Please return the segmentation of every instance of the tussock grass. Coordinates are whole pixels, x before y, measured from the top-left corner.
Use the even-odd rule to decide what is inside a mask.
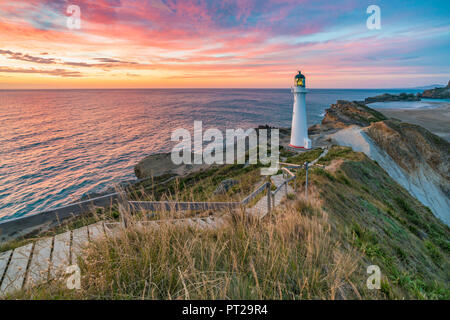
[[[320,148],[316,148],[316,149],[291,156],[287,158],[286,162],[294,164],[304,164],[305,161],[311,162],[312,161],[319,157],[319,155],[324,151]]]
[[[159,228],[141,228],[137,222],[146,217],[145,213],[132,215],[123,207],[120,212],[128,220],[128,226],[115,236],[91,243],[86,249],[85,255],[78,261],[82,274],[82,290],[69,291],[61,281],[48,283],[19,292],[9,298],[43,299],[326,299],[450,299],[448,266],[450,229],[392,179],[381,167],[361,153],[357,153],[348,148],[334,146],[323,161],[328,167],[310,169],[308,201],[304,201],[305,175],[300,169],[295,180],[297,192],[288,196],[273,214],[262,220],[257,220],[240,211],[226,214],[226,224],[218,229],[202,230],[184,225],[162,223]],[[204,173],[179,190],[195,190],[196,182],[208,184],[216,174],[222,179],[231,175],[238,178],[253,174],[254,168],[231,167]],[[368,265],[379,265],[382,274],[380,290],[369,290],[366,286]],[[170,211],[159,213],[159,219],[171,219],[192,216],[196,213]]]
[[[158,229],[140,227],[132,223],[117,236],[92,243],[86,250],[85,259],[78,261],[82,271],[82,289],[78,291],[68,291],[60,281],[32,288],[19,294],[19,298],[146,299],[330,299],[359,297],[358,289],[349,280],[357,266],[358,257],[355,250],[345,250],[331,238],[327,214],[317,208],[313,209],[310,205],[305,206],[298,201],[264,221],[253,219],[241,212],[230,215],[226,225],[218,230],[203,230],[163,223]]]
[[[255,185],[261,178],[260,173],[261,163],[258,164],[246,166],[242,164],[215,166],[203,171],[192,173],[183,177],[177,177],[167,183],[160,184],[151,180],[147,180],[130,187],[127,191],[131,200],[153,201],[151,200],[168,201],[240,201],[253,191]],[[214,191],[221,182],[227,179],[234,179],[239,182],[224,194],[215,194]]]

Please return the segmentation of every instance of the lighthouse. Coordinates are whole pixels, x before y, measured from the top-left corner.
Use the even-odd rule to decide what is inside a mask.
[[[294,85],[292,88],[292,92],[294,95],[293,113],[291,133],[290,147],[302,149],[311,149],[311,141],[308,137],[308,131],[306,117],[306,108],[305,97],[306,93],[305,82],[305,76],[299,70],[294,79]]]

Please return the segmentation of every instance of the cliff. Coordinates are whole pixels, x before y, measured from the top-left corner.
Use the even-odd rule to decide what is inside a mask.
[[[339,101],[328,109],[320,127],[324,131],[333,129],[328,135],[329,139],[338,144],[351,147],[356,151],[361,151],[380,164],[398,183],[404,187],[414,196],[431,209],[434,214],[446,223],[450,224],[449,154],[450,150],[450,143],[419,126],[384,117],[373,110],[357,102]]]
[[[436,99],[450,99],[450,80],[445,88],[436,88],[428,90],[423,91],[423,93],[418,95],[420,96],[419,97],[425,98]]]

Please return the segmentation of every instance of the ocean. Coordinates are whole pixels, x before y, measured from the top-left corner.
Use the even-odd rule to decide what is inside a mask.
[[[274,126],[289,127],[291,122],[293,97],[289,89],[125,89],[117,90],[0,90],[0,220],[22,216],[73,202],[88,194],[103,192],[121,181],[135,179],[133,168],[136,163],[147,155],[171,150],[173,144],[170,140],[171,132],[177,128],[186,128],[192,132],[194,120],[202,120],[204,129],[214,127],[221,129],[245,129],[266,124]],[[337,100],[362,100],[367,97],[385,93],[397,94],[402,92],[415,93],[420,90],[408,89],[387,90],[383,89],[360,90],[342,89],[310,89],[306,97],[308,125],[319,123],[328,107]]]

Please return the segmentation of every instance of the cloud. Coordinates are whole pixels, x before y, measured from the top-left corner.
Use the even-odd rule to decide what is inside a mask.
[[[101,62],[101,63],[78,62],[72,62],[64,61],[60,62],[60,64],[70,66],[81,67],[96,68],[100,68],[106,70],[115,68],[134,67],[141,66],[139,67],[144,67],[147,65],[137,63],[137,62],[118,60],[119,59],[105,58],[96,58],[92,59]]]
[[[4,67],[0,66],[0,73],[11,73],[32,74],[42,74],[54,76],[67,77],[81,77],[83,74],[77,71],[72,71],[63,69],[41,70],[32,68],[28,69],[20,68],[14,68]]]
[[[50,58],[44,58],[18,52],[14,52],[10,50],[4,50],[0,49],[0,54],[7,56],[8,59],[12,59],[41,64],[57,64],[69,66],[80,67],[87,67],[110,68],[122,66],[127,66],[138,65],[138,63],[129,61],[125,61],[111,58],[94,58],[93,60],[101,62],[101,63],[78,62],[64,61],[60,59]],[[48,54],[44,53],[40,55]]]
[[[62,62],[61,64],[69,66],[82,67],[91,67],[95,65],[83,62]]]
[[[42,64],[55,64],[57,60],[50,58],[44,58],[40,57],[32,56],[28,54],[24,54],[17,52],[13,52],[9,50],[0,50],[0,54],[6,55],[8,59],[12,59],[25,61],[30,62]]]
[[[112,58],[94,58],[94,60],[102,62],[104,64],[98,64],[95,66],[105,67],[110,66],[108,67],[119,66],[126,66],[137,65],[141,65],[141,64],[136,62],[130,61],[120,60]]]
[[[449,48],[448,35],[450,28],[445,8],[449,8],[448,2],[442,2],[439,9],[417,0],[415,6],[408,6],[395,1],[382,5],[382,30],[375,32],[368,31],[365,24],[367,5],[355,0],[336,2],[321,0],[310,1],[304,0],[223,0],[219,1],[203,0],[77,0],[73,2],[81,7],[82,30],[69,30],[66,26],[68,0],[0,1],[0,43],[4,44],[0,53],[10,59],[43,65],[53,65],[58,70],[75,69],[100,82],[117,74],[130,76],[136,74],[142,76],[132,80],[155,84],[160,79],[196,79],[216,78],[219,86],[228,79],[242,79],[251,86],[273,81],[275,86],[289,83],[293,72],[300,68],[325,84],[335,85],[334,78],[356,79],[360,74],[369,79],[383,73],[390,77],[395,73],[414,71],[418,83],[422,71],[448,74],[449,64],[446,54]],[[17,61],[8,61],[2,64],[14,69]],[[24,43],[30,52],[15,52],[24,50]],[[48,28],[44,22],[48,20]]]
[[[110,63],[119,63],[123,61],[121,61],[116,59],[108,58],[95,58],[93,59],[101,62]]]

